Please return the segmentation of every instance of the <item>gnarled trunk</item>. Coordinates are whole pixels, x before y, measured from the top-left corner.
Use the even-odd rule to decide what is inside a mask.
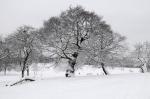
[[[69,77],[74,76],[75,70],[76,61],[78,56],[78,52],[75,52],[72,54],[73,58],[74,59],[69,58],[68,63],[71,69],[67,69],[66,72],[66,77]]]
[[[66,72],[66,77],[72,77],[74,75],[75,69],[76,60],[69,59],[68,63],[70,67],[70,69],[67,69]]]

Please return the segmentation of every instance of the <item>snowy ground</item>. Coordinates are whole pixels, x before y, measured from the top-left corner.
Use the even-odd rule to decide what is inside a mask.
[[[112,73],[112,74],[108,76],[102,75],[95,76],[94,73],[92,76],[91,74],[86,76],[84,74],[88,73],[88,72],[87,68],[83,70],[83,74],[78,75],[76,77],[70,78],[65,78],[64,76],[64,72],[58,72],[51,70],[44,70],[37,72],[39,73],[32,73],[31,77],[36,79],[36,81],[32,82],[25,83],[11,87],[9,86],[6,87],[5,84],[10,84],[20,79],[20,74],[13,72],[9,72],[8,76],[2,76],[4,75],[0,74],[0,99],[150,99],[150,75],[149,73],[141,74],[138,69],[124,68],[125,69],[120,68],[116,68],[108,71]],[[96,72],[95,68],[94,70],[90,71]],[[76,73],[79,74],[81,70]],[[123,73],[124,70],[124,74],[120,74],[118,73]],[[34,78],[35,75],[36,74],[36,78],[35,76]]]
[[[148,74],[127,74],[104,76],[92,76],[68,78],[62,77],[50,78],[48,79],[38,80],[34,82],[26,83],[19,85],[18,85],[11,87],[0,86],[0,99],[150,99],[150,74],[146,73]]]

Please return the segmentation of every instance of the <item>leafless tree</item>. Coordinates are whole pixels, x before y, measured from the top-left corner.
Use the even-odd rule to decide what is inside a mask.
[[[73,74],[76,68],[77,61],[80,55],[91,53],[92,57],[94,60],[98,58],[97,62],[101,64],[104,72],[107,74],[105,69],[104,66],[104,60],[106,56],[107,55],[112,51],[115,49],[119,48],[120,42],[124,40],[124,37],[123,37],[118,34],[114,34],[110,27],[107,23],[101,19],[103,18],[97,15],[93,12],[90,12],[85,10],[80,6],[76,6],[78,7],[71,7],[67,10],[61,13],[60,16],[56,17],[52,17],[47,21],[44,22],[44,27],[40,29],[40,37],[46,42],[45,44],[52,48],[51,52],[56,54],[56,56],[60,57],[57,59],[67,59],[70,67],[70,69],[65,72],[71,71]],[[87,57],[88,56],[83,57],[86,59]]]
[[[116,61],[114,60],[118,58],[115,58],[121,51],[122,50],[124,50],[124,47],[122,42],[125,40],[125,37],[120,35],[121,34],[114,33],[111,30],[110,26],[105,23],[101,24],[100,23],[98,30],[99,31],[97,35],[88,42],[87,46],[89,47],[89,52],[88,50],[89,56],[89,61],[93,61],[93,63],[97,65],[99,68],[99,64],[102,68],[102,71],[103,69],[105,75],[108,75],[108,73],[106,69],[105,68],[105,64],[107,64],[111,62],[115,62]]]
[[[133,52],[133,56],[137,61],[138,59],[138,64],[139,62],[138,67],[140,67],[142,72],[145,73],[143,72],[147,72],[149,66],[150,56],[150,43],[148,42],[143,42],[145,43],[140,43],[135,45],[135,50]]]
[[[1,37],[0,39],[0,60],[8,56],[9,52],[9,49],[8,49],[6,44],[4,40],[3,41]]]
[[[7,45],[4,39],[3,41],[1,37],[0,42],[0,61],[1,67],[0,65],[1,69],[5,70],[4,71],[5,76],[6,74],[6,73],[9,61],[10,51],[10,50]]]
[[[31,63],[31,56],[33,52],[34,48],[35,33],[35,29],[32,27],[24,25],[24,26],[19,27],[16,32],[10,35],[9,36],[7,39],[7,41],[10,46],[12,53],[14,57],[14,58],[18,59],[19,65],[20,63],[22,73],[22,77],[24,77],[24,72],[27,71],[27,75],[29,75],[29,63]]]

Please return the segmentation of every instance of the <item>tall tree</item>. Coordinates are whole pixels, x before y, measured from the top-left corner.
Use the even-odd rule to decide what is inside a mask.
[[[91,53],[93,56],[95,52],[95,54],[99,56],[97,56],[92,57],[94,58],[98,57],[99,60],[103,60],[101,62],[99,61],[102,66],[104,73],[107,74],[105,69],[104,66],[104,59],[106,55],[105,53],[109,53],[116,48],[117,50],[117,46],[124,38],[119,35],[114,34],[110,27],[107,23],[101,19],[103,18],[97,15],[93,12],[90,12],[85,10],[80,6],[76,6],[78,7],[71,7],[67,10],[61,13],[59,17],[52,17],[47,21],[44,22],[44,26],[40,31],[40,37],[44,38],[44,39],[46,43],[45,44],[49,45],[49,47],[53,48],[52,53],[55,53],[59,58],[57,59],[67,59],[68,61],[69,66],[70,68],[65,72],[70,72],[74,74],[78,60],[79,56]],[[87,56],[83,57],[86,58]]]
[[[31,61],[31,56],[33,52],[34,48],[35,33],[35,29],[32,27],[24,25],[24,26],[18,28],[16,32],[15,33],[10,35],[7,39],[7,41],[11,47],[12,53],[13,51],[14,57],[16,54],[16,58],[17,58],[19,63],[21,67],[22,75],[23,78],[24,76],[24,72],[27,71],[27,75],[29,75],[29,64],[30,64],[32,60]]]
[[[90,39],[87,45],[88,47],[88,51],[89,55],[88,56],[88,60],[99,67],[99,66],[102,67],[102,71],[103,70],[105,75],[108,75],[108,73],[106,69],[105,70],[105,65],[110,63],[111,62],[115,62],[115,56],[117,60],[118,55],[120,54],[122,50],[125,50],[125,47],[123,46],[123,42],[125,39],[125,37],[120,35],[121,34],[115,33],[111,30],[111,29],[109,25],[108,25],[104,22],[103,24],[99,24],[98,31],[97,29],[98,33],[91,39]]]

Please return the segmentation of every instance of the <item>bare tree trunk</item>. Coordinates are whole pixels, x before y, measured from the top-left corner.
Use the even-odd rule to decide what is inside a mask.
[[[147,66],[145,62],[144,64],[140,66],[141,72],[143,73],[147,72]]]
[[[25,66],[23,66],[21,72],[21,77],[24,78]],[[21,63],[20,61],[20,65],[21,67]]]
[[[26,67],[25,63],[23,63],[22,74],[22,78],[24,78],[24,74],[26,73],[24,73],[26,68],[25,65]]]
[[[142,73],[144,73],[144,71],[142,67],[140,67]]]
[[[29,66],[27,66],[27,76],[29,76]]]
[[[6,76],[7,69],[6,65],[4,68],[4,75]]]
[[[72,69],[67,69],[66,72],[66,77],[72,77],[74,75],[75,71],[75,69],[76,59],[72,60],[71,58],[68,62],[68,63],[71,68]]]
[[[74,75],[75,71],[75,67],[77,58],[78,56],[78,52],[75,52],[72,54],[73,58],[74,59],[68,58],[68,63],[71,68],[72,69],[67,69],[66,72],[66,77],[70,77]]]
[[[24,70],[21,71],[22,78],[24,78]]]
[[[26,60],[23,61],[22,74],[22,78],[23,78],[25,73],[24,73],[26,69]]]
[[[109,75],[108,74],[104,66],[104,63],[101,63],[102,69],[105,75]]]
[[[21,70],[21,76],[23,79],[24,75],[25,67],[23,65],[23,67],[22,66],[22,62],[20,60],[19,64],[20,62],[20,68],[21,66],[22,68]]]
[[[30,54],[30,52],[27,52],[27,54],[23,62],[23,66],[22,75],[22,79],[24,77],[24,73],[26,69],[28,69],[28,66],[26,66],[27,64],[28,58]],[[27,76],[28,74],[28,70],[27,71]]]

